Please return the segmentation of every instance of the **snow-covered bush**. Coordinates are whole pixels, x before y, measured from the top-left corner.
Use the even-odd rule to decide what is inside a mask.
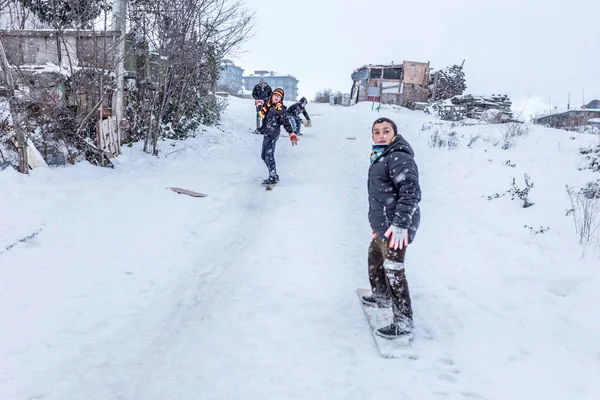
[[[475,143],[481,138],[481,135],[479,134],[475,135],[471,135],[471,136],[467,145],[467,147],[472,148]]]
[[[516,184],[516,180],[517,179],[513,178],[512,183],[512,187],[507,191],[511,196],[511,200],[515,200],[515,197],[519,198],[523,203],[523,208],[527,208],[535,204],[529,200],[529,194],[530,190],[534,187],[534,185],[530,178],[528,174],[524,174],[524,178],[525,186],[523,189],[519,188]]]
[[[584,125],[579,127],[575,128],[576,131],[580,133],[587,134],[600,135],[600,130],[597,126],[589,125]]]
[[[597,180],[593,182],[588,182],[585,186],[580,189],[579,192],[581,194],[585,197],[591,199],[600,199],[600,180]]]
[[[543,234],[549,230],[551,229],[547,226],[546,227],[540,226],[540,228],[538,229],[536,229],[528,225],[525,225],[524,228],[529,229],[531,233],[536,234]]]
[[[429,142],[430,147],[436,147],[441,148],[446,147],[449,149],[453,149],[459,147],[460,143],[457,132],[453,130],[447,131],[441,131],[437,129],[431,134]]]
[[[492,195],[484,196],[489,200],[493,200],[504,196],[508,194],[511,195],[511,201],[518,197],[523,203],[523,208],[527,208],[535,204],[529,199],[529,194],[534,185],[530,178],[529,174],[524,174],[525,187],[521,189],[517,186],[515,177],[512,181],[512,186],[508,190],[503,193],[496,193]]]
[[[580,168],[580,170],[585,169],[590,169],[595,172],[600,172],[600,145],[590,148],[584,149],[580,149],[580,153],[586,156],[588,163],[585,167]]]
[[[591,185],[589,184],[582,188],[576,191],[567,185],[566,190],[572,207],[566,214],[572,214],[576,232],[579,236],[580,243],[587,243],[591,241],[600,227],[600,196],[598,190],[598,181]]]
[[[524,123],[516,122],[513,121],[500,125],[500,129],[502,133],[503,140],[502,149],[505,150],[514,146],[514,139],[518,137],[522,137],[528,135],[530,131],[530,126]]]
[[[0,165],[4,165],[6,163],[13,165],[18,165],[18,154],[12,140],[14,136],[14,130],[12,125],[9,120],[8,116],[3,116],[5,117],[0,118]]]

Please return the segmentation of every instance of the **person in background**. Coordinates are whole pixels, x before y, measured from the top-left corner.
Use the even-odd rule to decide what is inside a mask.
[[[297,135],[302,135],[301,130],[302,124],[302,120],[300,116],[302,114],[306,120],[306,126],[308,127],[313,126],[309,115],[306,109],[307,101],[306,97],[302,97],[299,102],[295,103],[288,108],[288,113],[290,116],[290,121],[294,130]]]
[[[272,89],[264,79],[265,78],[261,78],[258,84],[254,88],[252,92],[252,96],[255,100],[256,114],[256,129],[255,133],[259,134],[259,130],[261,126],[262,119],[259,115],[259,110],[263,107],[265,102],[269,100],[272,94]]]

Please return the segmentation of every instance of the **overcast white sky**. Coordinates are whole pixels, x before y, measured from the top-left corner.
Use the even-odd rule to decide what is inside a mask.
[[[271,70],[294,75],[299,81],[299,93],[312,100],[316,91],[326,87],[349,93],[352,84],[350,76],[354,69],[366,64],[412,61],[430,61],[433,68],[442,68],[466,59],[467,93],[480,94],[506,93],[521,108],[529,96],[527,111],[548,109],[550,105],[566,106],[568,93],[571,92],[571,105],[582,105],[582,91],[585,86],[585,102],[600,97],[600,31],[600,1],[588,0],[430,0],[426,1],[382,0],[246,0],[247,6],[256,12],[256,34],[244,47],[245,52],[232,59],[249,73],[259,69]]]

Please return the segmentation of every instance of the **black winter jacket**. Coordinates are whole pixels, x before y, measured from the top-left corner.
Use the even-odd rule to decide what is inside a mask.
[[[408,230],[409,236],[409,244],[413,241],[420,223],[420,214],[419,203],[421,199],[421,193],[418,169],[414,159],[414,152],[409,143],[399,134],[395,138],[375,162],[370,166],[368,176],[369,214],[369,222],[372,229],[380,238],[384,238],[385,233],[391,224]]]
[[[301,102],[297,102],[292,105],[288,108],[288,113],[296,118],[300,118],[299,117],[302,112],[307,121],[311,121],[308,113],[307,112],[305,107],[300,107]]]
[[[288,116],[286,107],[281,103],[281,110],[277,109],[276,105],[271,106],[267,112],[263,120],[261,128],[259,130],[263,135],[270,136],[280,136],[280,128],[282,124],[285,130],[289,133],[293,133],[293,129],[290,123]]]
[[[266,102],[269,100],[272,94],[272,88],[267,84],[263,89],[258,83],[254,88],[252,93],[252,97],[256,100],[263,100]]]

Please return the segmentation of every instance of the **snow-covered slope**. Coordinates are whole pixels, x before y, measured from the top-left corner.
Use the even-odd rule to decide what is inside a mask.
[[[599,176],[589,171],[577,171],[583,160],[578,148],[599,142],[597,137],[535,127],[528,136],[515,138],[510,149],[502,150],[502,129],[495,125],[454,127],[461,144],[454,149],[430,147],[431,134],[451,130],[424,114],[386,106],[377,114],[368,103],[348,108],[309,104],[315,127],[305,129],[297,148],[282,136],[275,154],[282,183],[270,193],[258,184],[267,174],[260,157],[261,137],[250,133],[254,123],[253,102],[234,98],[220,128],[208,128],[195,140],[163,143],[159,159],[141,153],[139,146],[125,147],[114,171],[82,164],[66,168],[34,171],[28,178],[8,170],[0,171],[0,400],[215,399],[581,399],[600,399],[600,322],[597,309],[600,302],[600,261],[593,245],[582,248],[574,229],[564,185],[580,185]],[[370,147],[370,126],[378,115],[392,117],[416,151],[423,188],[422,227],[407,254],[407,270],[417,329],[414,345],[417,360],[380,358],[354,291],[368,286],[366,252],[371,233],[367,220],[366,177]],[[535,204],[527,209],[507,195],[490,201],[485,197],[508,190],[514,177],[521,188],[525,172],[534,183],[529,197]],[[193,198],[168,191],[166,186],[179,186],[209,194],[207,198]],[[37,231],[36,236],[5,251],[8,246]],[[551,228],[536,235],[526,226]]]

